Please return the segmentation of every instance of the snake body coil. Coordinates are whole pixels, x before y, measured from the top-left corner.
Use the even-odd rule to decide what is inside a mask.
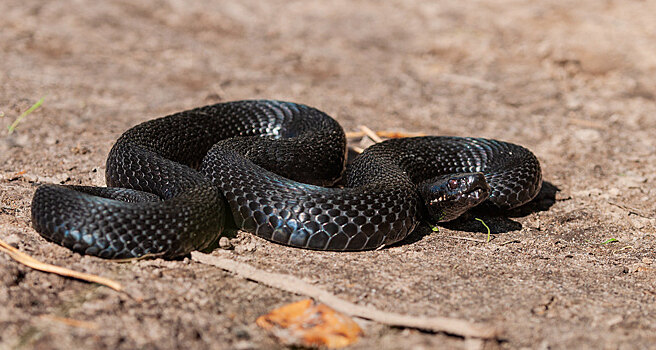
[[[125,132],[110,151],[106,170],[107,188],[79,186],[42,185],[37,189],[32,202],[32,225],[45,238],[78,252],[108,258],[129,258],[150,254],[173,257],[207,247],[218,238],[229,210],[237,227],[272,241],[297,247],[322,250],[363,250],[391,244],[405,238],[423,217],[435,222],[452,220],[470,208],[483,202],[505,209],[521,205],[532,199],[540,189],[542,179],[539,162],[529,150],[513,144],[480,138],[430,137],[391,139],[368,148],[349,165],[343,188],[321,187],[333,184],[343,176],[346,140],[342,129],[337,122],[322,112],[308,106],[278,101],[237,101],[198,108],[142,123]]]

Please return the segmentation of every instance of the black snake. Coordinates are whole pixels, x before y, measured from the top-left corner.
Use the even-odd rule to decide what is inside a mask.
[[[531,152],[519,145],[479,138],[441,137],[423,137],[392,139],[371,146],[353,160],[344,173],[346,139],[343,130],[336,121],[319,110],[300,104],[265,100],[221,103],[185,111],[139,124],[123,134],[110,151],[106,167],[107,188],[80,186],[42,185],[36,190],[32,203],[32,225],[43,237],[78,252],[108,258],[129,258],[150,254],[171,258],[207,248],[218,238],[226,221],[266,239],[291,246],[321,250],[361,250],[372,249],[402,240],[413,230],[422,217],[432,222],[449,221],[482,202],[503,209],[512,208],[526,203],[538,193],[542,180],[539,162]],[[323,187],[333,185],[343,176],[343,187]]]

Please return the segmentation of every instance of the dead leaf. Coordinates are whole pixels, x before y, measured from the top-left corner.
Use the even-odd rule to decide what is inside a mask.
[[[256,321],[257,325],[269,331],[284,344],[295,344],[305,346],[325,346],[329,348],[341,348],[356,342],[363,333],[360,327],[349,317],[337,312],[324,304],[317,304],[311,299],[307,299],[286,305],[272,311],[268,314],[259,317]]]

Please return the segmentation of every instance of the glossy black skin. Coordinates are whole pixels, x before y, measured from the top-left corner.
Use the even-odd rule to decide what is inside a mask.
[[[324,250],[358,250],[373,249],[402,240],[413,230],[424,212],[429,212],[431,221],[450,220],[483,201],[504,209],[518,206],[534,198],[541,185],[541,169],[535,156],[523,147],[494,140],[450,137],[426,137],[389,140],[372,146],[355,159],[344,174],[346,140],[342,129],[332,118],[311,107],[280,101],[237,101],[198,108],[142,123],[124,133],[111,150],[107,163],[107,188],[43,185],[37,189],[32,204],[33,226],[45,238],[81,253],[110,258],[127,258],[151,255],[174,257],[207,247],[219,237],[226,217],[231,214],[238,227],[272,241],[297,247]],[[336,182],[343,174],[347,185],[343,188],[320,187]]]

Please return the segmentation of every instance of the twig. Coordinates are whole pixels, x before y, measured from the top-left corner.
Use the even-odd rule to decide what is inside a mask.
[[[373,141],[377,143],[379,143],[383,141],[373,130],[364,125],[360,125],[359,127],[364,133],[366,135]]]
[[[377,131],[375,132],[366,126],[362,125],[360,127],[362,131],[350,132],[345,132],[347,139],[360,138],[364,136],[368,136],[372,140],[377,143],[382,142],[382,138],[402,138],[407,137],[426,136],[422,133],[408,133],[389,131]],[[363,148],[356,146],[348,146],[351,150],[359,154],[365,150]]]
[[[98,329],[98,325],[96,323],[85,321],[68,318],[51,315],[46,314],[42,314],[38,318],[55,321],[70,326],[79,328],[83,328],[91,330],[95,330]]]
[[[629,245],[630,246],[626,246],[616,250],[613,250],[612,252],[614,255],[619,252],[621,252],[628,249],[634,249],[634,247]]]
[[[37,270],[50,273],[54,273],[59,275],[104,285],[117,291],[122,291],[123,288],[121,284],[115,281],[102,277],[86,273],[74,271],[69,269],[41,262],[22,252],[1,240],[0,241],[0,250],[8,254],[13,259],[20,263]]]
[[[365,133],[362,131],[356,131],[352,132],[345,132],[346,139],[347,138],[359,138],[365,136]]]
[[[422,133],[408,133],[404,132],[384,131],[377,131],[376,134],[381,137],[386,138],[398,138],[411,137],[426,136],[426,134]]]
[[[500,332],[496,327],[472,323],[464,320],[444,317],[418,317],[382,311],[372,307],[359,305],[344,300],[324,290],[310,284],[294,276],[263,271],[247,264],[199,252],[191,252],[192,260],[205,264],[215,266],[244,278],[250,280],[282,290],[311,297],[345,314],[393,326],[419,329],[428,331],[441,332],[460,336],[487,339],[497,338]]]
[[[359,154],[363,152],[364,150],[363,148],[355,146],[350,146],[351,150],[353,150],[355,152]]]
[[[376,131],[375,134],[380,137],[385,138],[399,138],[408,137],[427,136],[423,133],[411,133],[392,131]],[[345,132],[347,138],[358,138],[367,135],[364,131],[356,131],[352,132]]]
[[[477,78],[473,77],[456,74],[445,73],[440,75],[441,78],[449,82],[460,84],[473,86],[478,87],[485,90],[490,91],[496,90],[497,86],[494,83]]]
[[[631,214],[632,214],[645,218],[649,219],[653,219],[655,218],[644,214],[643,214],[638,210],[634,208],[624,205],[612,202],[609,201],[608,203],[612,205],[628,211],[630,215]]]
[[[471,241],[481,243],[488,243],[484,240],[483,240],[472,238],[467,237],[451,236],[444,235],[443,237],[451,238],[455,239]]]
[[[575,125],[584,127],[597,129],[604,130],[608,129],[608,125],[606,124],[590,120],[581,119],[577,118],[571,118],[567,121],[572,125]]]

